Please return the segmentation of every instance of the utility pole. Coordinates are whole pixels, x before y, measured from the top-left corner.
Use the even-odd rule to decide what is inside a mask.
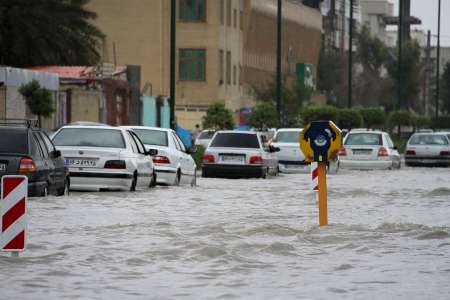
[[[403,17],[403,0],[399,0],[399,15],[398,36],[398,84],[397,88],[398,96],[397,109],[400,109],[402,106],[402,95],[403,97],[402,88],[402,59],[403,37],[403,24],[404,26]]]
[[[430,63],[431,43],[431,32],[432,31],[428,30],[427,35],[427,42],[425,62],[425,71],[424,92],[423,96],[424,106],[424,111],[425,115],[429,115],[429,95],[430,75],[431,68]]]
[[[276,70],[277,74],[276,75],[277,84],[276,93],[276,98],[277,96],[276,102],[278,117],[278,121],[280,128],[283,122],[282,117],[282,111],[281,107],[282,101],[282,75],[281,67],[282,45],[282,0],[278,0],[277,17],[277,57],[276,64],[277,62]]]
[[[435,113],[436,119],[439,115],[439,110],[440,90],[440,26],[441,20],[440,22],[441,16],[441,0],[439,0],[438,3],[438,27],[437,48],[437,61],[436,88],[436,109]]]
[[[176,90],[176,0],[171,0],[171,5],[170,40],[170,127],[175,130],[176,125],[175,120],[175,112]]]
[[[350,13],[349,28],[348,59],[348,108],[352,108],[352,78],[353,80],[352,73],[352,69],[353,59],[352,55],[353,47],[353,10],[354,0],[350,0]],[[344,11],[344,15],[345,17],[345,13]]]

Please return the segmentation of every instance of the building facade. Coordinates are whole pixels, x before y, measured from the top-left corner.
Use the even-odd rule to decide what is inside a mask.
[[[386,44],[390,43],[390,38],[387,33],[386,26],[386,17],[392,17],[394,12],[394,5],[387,0],[360,0],[361,14],[361,19],[362,25],[366,25],[369,29],[372,35],[377,37]]]
[[[236,114],[237,121],[240,109],[253,106],[252,87],[257,84],[264,84],[274,76],[276,56],[276,0],[177,0],[177,39],[176,116],[178,124],[187,128],[194,128],[195,124],[199,124],[208,106],[215,102],[222,102]],[[169,96],[170,62],[170,0],[92,0],[87,8],[99,14],[95,24],[105,33],[106,37],[103,42],[103,61],[119,65],[132,64],[141,66],[141,85],[151,87],[147,90],[148,96]],[[284,1],[284,39],[283,70],[286,75],[296,63],[311,63],[316,70],[321,40],[322,22],[318,11],[304,6],[297,1]]]

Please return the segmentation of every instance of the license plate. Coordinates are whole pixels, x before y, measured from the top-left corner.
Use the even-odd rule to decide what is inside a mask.
[[[356,155],[368,155],[372,153],[372,150],[368,149],[370,150],[353,150],[353,154]]]
[[[95,167],[96,165],[96,160],[90,159],[67,159],[66,158],[65,163],[67,166],[82,167]]]
[[[245,162],[245,157],[243,156],[230,156],[225,155],[221,156],[221,161],[225,163],[229,163],[244,164]]]
[[[5,172],[6,170],[6,164],[0,164],[0,172]]]

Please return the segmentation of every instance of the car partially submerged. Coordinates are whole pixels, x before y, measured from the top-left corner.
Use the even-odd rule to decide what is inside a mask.
[[[358,169],[399,169],[401,166],[401,158],[397,149],[394,145],[388,133],[377,130],[351,130],[344,139],[343,146],[339,152],[339,168]]]
[[[309,163],[305,161],[305,157],[300,149],[299,138],[303,128],[285,128],[277,130],[272,140],[272,145],[279,148],[281,150],[275,155],[277,155],[279,166],[279,171],[283,173],[304,172],[310,170]]]
[[[137,188],[145,188],[156,185],[156,177],[151,156],[151,152],[146,151],[144,145],[135,133],[128,129],[106,126],[64,126],[55,133],[53,141],[57,149],[61,151],[66,165],[69,169],[71,180],[71,190],[128,190],[133,191]]]
[[[259,133],[248,131],[218,131],[212,139],[203,156],[203,160],[202,177],[235,177],[239,178],[246,177],[260,177],[265,178],[269,175],[277,175],[278,171],[278,159],[274,153],[280,149],[270,145],[264,144]]]
[[[416,133],[411,136],[407,143],[405,155],[405,164],[409,166],[439,166],[446,167],[450,166],[450,134],[443,132],[438,132],[434,133]]]

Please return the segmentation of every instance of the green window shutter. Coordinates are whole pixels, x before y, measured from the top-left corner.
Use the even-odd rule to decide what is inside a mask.
[[[179,79],[183,81],[205,81],[206,57],[206,50],[186,49],[181,49],[179,53]]]

